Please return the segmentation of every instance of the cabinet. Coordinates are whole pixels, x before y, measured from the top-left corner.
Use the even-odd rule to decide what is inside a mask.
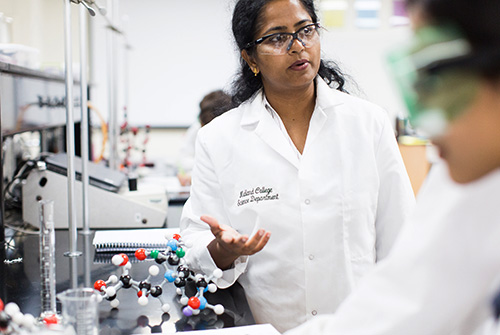
[[[399,144],[399,148],[408,174],[414,191],[415,195],[417,194],[429,171],[431,164],[427,158],[427,145],[411,145]]]

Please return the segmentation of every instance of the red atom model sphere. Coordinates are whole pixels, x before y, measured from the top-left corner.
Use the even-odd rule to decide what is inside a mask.
[[[123,266],[128,263],[129,259],[127,255],[125,254],[121,254],[119,255],[123,258],[123,262],[119,265],[122,266]]]
[[[147,258],[146,254],[146,250],[141,248],[142,249],[137,249],[135,252],[135,256],[138,260],[142,260],[141,261],[146,259]]]
[[[43,322],[46,324],[57,324],[58,322],[57,315],[53,314],[45,317],[44,316]]]
[[[188,304],[189,306],[194,309],[198,309],[200,306],[200,300],[196,297],[191,297],[190,299],[189,297]]]
[[[97,280],[94,284],[94,288],[99,291],[101,291],[102,287],[106,287],[106,284],[104,280]]]

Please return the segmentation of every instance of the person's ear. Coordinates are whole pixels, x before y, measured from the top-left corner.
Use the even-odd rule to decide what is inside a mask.
[[[250,68],[255,75],[257,75],[260,71],[258,67],[257,63],[254,57],[249,54],[246,50],[242,50],[241,53],[242,58],[243,58]]]

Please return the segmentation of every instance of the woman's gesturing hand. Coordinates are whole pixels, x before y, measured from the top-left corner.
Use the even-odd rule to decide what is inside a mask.
[[[208,246],[209,251],[214,261],[219,268],[226,269],[230,267],[234,261],[234,260],[243,255],[252,255],[262,250],[269,240],[271,233],[263,229],[259,229],[250,239],[247,235],[242,235],[230,226],[219,224],[215,218],[205,215],[200,217],[201,220],[208,224],[215,238]]]

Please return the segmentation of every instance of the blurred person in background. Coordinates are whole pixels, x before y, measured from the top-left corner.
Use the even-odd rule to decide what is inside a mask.
[[[186,186],[191,185],[191,172],[194,160],[195,142],[197,134],[199,129],[207,124],[215,118],[233,107],[231,96],[221,90],[217,90],[206,94],[199,104],[200,110],[197,120],[189,127],[184,136],[183,142],[179,152],[178,172],[177,176],[179,181],[182,186]]]
[[[415,213],[402,231],[388,257],[378,264],[373,272],[362,280],[358,288],[350,295],[333,315],[319,317],[285,334],[288,335],[348,335],[352,334],[389,335],[500,334],[498,319],[500,310],[500,0],[406,0],[414,32],[414,39],[410,46],[392,54],[390,61],[408,107],[413,124],[430,137],[445,162],[434,167],[419,194]]]

